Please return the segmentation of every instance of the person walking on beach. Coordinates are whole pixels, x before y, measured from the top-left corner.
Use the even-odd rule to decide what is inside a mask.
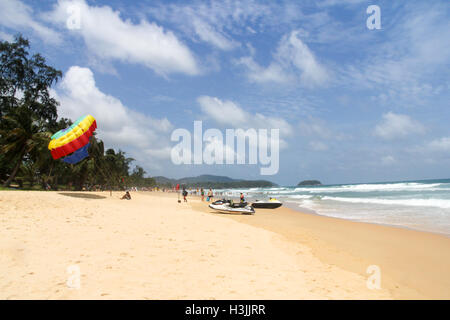
[[[186,198],[188,194],[189,193],[185,190],[187,189],[183,189],[182,195],[183,195],[184,202],[187,202],[187,198]]]
[[[200,193],[201,191],[201,201],[204,201],[204,197],[205,193],[203,188],[202,187]]]
[[[212,202],[213,201],[213,197],[214,197],[212,189],[210,188],[208,192],[208,199],[206,199]]]
[[[243,203],[245,202],[244,194],[242,193],[240,193],[240,202]]]

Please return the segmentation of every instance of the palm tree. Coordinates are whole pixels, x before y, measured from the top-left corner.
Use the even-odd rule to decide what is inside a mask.
[[[108,171],[106,165],[105,152],[104,148],[104,144],[102,140],[96,138],[96,134],[95,132],[90,141],[90,146],[89,150],[90,158],[93,163],[93,168],[92,166],[93,171],[92,176],[94,183],[102,184],[106,182],[111,185],[111,178],[109,174],[108,176]]]
[[[9,159],[11,161],[15,161],[15,164],[9,178],[4,182],[3,186],[8,187],[14,179],[21,165],[25,155],[37,147],[48,143],[52,134],[45,130],[45,123],[34,115],[27,106],[23,105],[10,110],[8,113],[2,120],[3,124],[0,130],[0,134],[2,141],[2,145],[0,149]]]
[[[105,162],[107,169],[108,167],[108,172],[110,176],[118,185],[123,187],[125,182],[125,178],[129,176],[130,163],[134,161],[134,158],[127,158],[125,152],[120,150],[116,153],[114,149],[108,149],[105,153]]]
[[[25,157],[25,158],[22,165],[19,170],[20,174],[20,177],[18,173],[16,176],[16,179],[20,179],[23,181],[27,181],[29,184],[29,188],[32,188],[36,180],[38,172],[38,163],[29,157]]]

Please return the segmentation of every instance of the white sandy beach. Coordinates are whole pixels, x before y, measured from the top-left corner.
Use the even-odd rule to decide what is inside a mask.
[[[191,204],[201,202],[192,198],[189,204],[178,204],[173,195],[157,193],[133,193],[131,201],[119,200],[119,193],[84,193],[1,191],[0,196],[0,299],[389,299],[393,297],[388,290],[369,290],[366,285],[366,277],[320,261],[307,246],[287,240],[281,235],[216,215],[191,209]],[[81,274],[80,289],[70,288],[67,283],[71,278],[69,266],[78,266]]]

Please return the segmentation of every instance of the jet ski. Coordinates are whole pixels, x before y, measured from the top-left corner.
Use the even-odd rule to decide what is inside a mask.
[[[258,200],[254,201],[251,206],[254,208],[259,208],[274,209],[279,207],[282,206],[282,203],[278,200],[274,198],[270,198],[268,201]]]
[[[231,203],[231,200],[224,199],[221,199],[217,200],[213,202],[212,201],[212,205],[219,205],[227,203]]]
[[[210,208],[224,213],[235,213],[250,214],[254,214],[255,212],[254,208],[246,203],[248,202],[238,203],[237,203],[232,202],[234,201],[222,199],[224,200],[219,200],[209,205]],[[223,202],[221,201],[226,200]]]

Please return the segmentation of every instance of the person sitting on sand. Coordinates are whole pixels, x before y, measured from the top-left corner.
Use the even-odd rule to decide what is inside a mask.
[[[126,199],[127,200],[131,200],[131,196],[129,192],[127,190],[125,194],[121,199],[121,200]]]

